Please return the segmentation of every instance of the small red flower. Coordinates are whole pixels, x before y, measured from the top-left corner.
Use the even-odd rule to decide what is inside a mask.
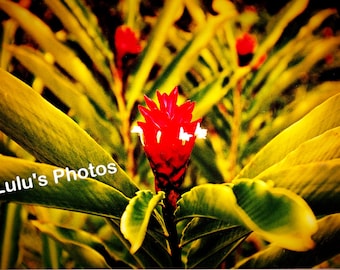
[[[248,33],[244,33],[243,35],[236,39],[236,48],[238,55],[242,55],[253,54],[256,46],[257,44],[256,38]]]
[[[330,27],[325,27],[322,31],[322,36],[327,39],[328,38],[330,38],[334,36],[334,32],[332,28]],[[335,59],[333,54],[329,54],[325,56],[324,60],[327,65],[331,65],[334,61],[334,59]]]
[[[256,37],[248,33],[244,33],[244,34],[236,39],[236,49],[238,56],[238,63],[240,67],[245,66],[249,64],[253,58],[255,50],[257,46],[257,41]],[[253,67],[252,65],[253,70],[257,70],[263,63],[266,59],[268,55],[264,54],[258,59],[256,63],[253,63]]]
[[[157,96],[159,103],[159,108],[154,101],[145,96],[145,101],[148,107],[139,106],[140,113],[144,116],[145,122],[138,122],[138,126],[133,128],[132,132],[139,134],[148,160],[155,176],[155,185],[156,191],[163,190],[167,195],[174,209],[176,206],[176,202],[179,197],[178,189],[182,184],[187,166],[194,144],[196,138],[206,138],[207,130],[200,127],[201,118],[192,122],[192,112],[194,108],[194,102],[188,101],[179,106],[177,105],[178,93],[178,89],[176,86],[169,95],[165,94],[160,94],[157,90]]]
[[[142,48],[137,38],[135,33],[130,27],[123,25],[117,28],[114,36],[116,55],[116,60],[117,66],[120,70],[121,69],[123,65],[123,59],[126,55],[131,54],[137,54],[141,52]]]
[[[332,28],[330,27],[326,27],[322,29],[322,33],[323,37],[327,38],[332,37],[334,36],[334,32]]]

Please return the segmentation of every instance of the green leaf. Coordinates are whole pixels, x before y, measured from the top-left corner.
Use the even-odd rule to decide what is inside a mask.
[[[254,98],[252,106],[248,115],[248,117],[252,118],[260,111],[266,110],[283,92],[286,89],[300,78],[302,73],[307,72],[313,68],[316,64],[327,56],[331,52],[336,51],[340,44],[340,37],[333,37],[329,39],[318,39],[310,42],[305,49],[302,56],[302,60],[295,65],[289,66],[291,59],[279,58],[279,55],[277,61],[281,64],[276,66],[281,68],[280,69],[272,70],[265,84],[261,87],[261,91],[258,92]],[[307,46],[304,42],[302,46]],[[320,49],[315,50],[316,47]]]
[[[295,100],[291,103],[287,105],[271,123],[270,125],[266,125],[263,129],[261,129],[257,132],[256,137],[254,141],[248,143],[245,149],[245,153],[254,153],[280,132],[295,122],[299,120],[303,117],[309,112],[317,106],[331,97],[339,93],[340,86],[340,82],[334,81],[327,81],[317,86],[305,93],[299,97],[295,97]]]
[[[313,162],[280,169],[273,171],[271,170],[262,174],[262,179],[273,181],[277,187],[280,187],[288,189],[304,198],[306,201],[316,214],[321,215],[339,212],[340,210],[340,159],[334,159],[325,161]]]
[[[67,5],[70,10],[74,15],[79,22],[82,28],[86,30],[88,35],[91,37],[92,41],[98,49],[97,53],[103,54],[107,59],[113,59],[113,54],[108,41],[104,36],[102,32],[98,22],[98,18],[92,11],[89,6],[87,6],[85,1],[79,0],[66,0],[62,2]],[[76,32],[77,28],[70,28],[74,29],[70,32]],[[50,3],[51,5],[53,1],[45,1]],[[60,12],[61,16],[62,18],[62,14]],[[83,42],[78,42],[81,43]]]
[[[141,94],[150,72],[166,40],[168,33],[168,28],[176,21],[177,17],[178,11],[182,9],[180,1],[165,0],[163,9],[156,23],[153,27],[146,46],[141,55],[138,63],[136,67],[130,77],[128,83],[127,95],[126,100],[128,101],[127,108],[132,109],[134,105],[140,94]]]
[[[57,269],[61,268],[61,261],[60,259],[62,255],[62,249],[60,245],[55,241],[51,238],[49,237],[45,234],[43,234],[42,236],[41,234],[42,244],[42,258],[44,266],[47,269]]]
[[[177,220],[181,220],[185,218],[189,218],[200,217],[216,219],[221,220],[231,225],[238,225],[242,224],[236,212],[234,207],[236,203],[236,199],[230,187],[225,185],[215,184],[205,184],[192,188],[190,191],[183,194],[181,199],[178,202],[178,206],[175,213]]]
[[[186,261],[186,267],[191,269],[200,268],[219,268],[220,264],[225,260],[228,260],[228,256],[239,246],[248,234],[244,233],[245,229],[241,227],[237,227],[224,231],[218,232],[214,234],[207,237],[202,238],[193,242],[188,251]],[[207,246],[209,248],[207,251]]]
[[[146,259],[147,262],[149,258],[145,258],[148,256],[138,256],[129,252],[129,245],[126,240],[120,232],[120,229],[118,220],[114,220],[110,219],[112,220],[108,220],[107,225],[104,225],[100,230],[97,235],[105,244],[110,250],[113,254],[127,265],[132,268],[145,268],[145,265],[143,263],[143,259]]]
[[[159,192],[156,196],[150,191],[137,191],[136,196],[131,199],[125,211],[122,216],[121,221],[121,231],[125,238],[128,239],[131,244],[130,252],[133,254],[140,248],[144,240],[150,218],[155,208],[161,200],[165,198],[164,192]]]
[[[102,86],[97,82],[92,73],[73,51],[57,40],[51,29],[40,19],[28,10],[13,2],[5,0],[0,0],[0,8],[19,23],[20,26],[40,45],[43,50],[52,54],[58,64],[74,78],[82,84],[86,90],[88,96],[104,111],[108,118],[112,116],[112,111],[113,105],[109,96],[105,92]]]
[[[64,169],[44,164],[32,162],[12,157],[0,156],[0,162],[3,166],[0,166],[0,201],[9,201],[21,203],[25,203],[58,208],[88,213],[113,218],[120,218],[128,202],[128,198],[124,196],[121,192],[108,185],[96,180],[90,178],[73,180]],[[56,177],[56,169],[61,175],[62,171],[65,175],[62,177]],[[6,184],[10,188],[15,190],[9,191],[6,188]]]
[[[0,93],[2,97],[0,100],[0,129],[19,144],[35,156],[38,160],[53,164],[62,168],[68,167],[72,169],[88,168],[90,162],[95,166],[104,165],[115,162],[109,154],[72,120],[45,100],[31,88],[18,79],[6,72],[0,69]],[[106,174],[95,178],[101,181],[116,188],[128,196],[134,196],[137,188],[124,171],[116,164],[117,172],[113,175]]]
[[[223,87],[223,82],[226,76],[227,75],[222,73],[216,78],[215,78],[206,84],[202,84],[199,88],[196,94],[191,97],[191,99],[197,101],[193,115],[194,119],[202,117],[210,111],[212,107],[216,105],[229,91],[239,77],[240,75],[243,76],[244,74],[237,71],[236,70],[236,74],[232,77],[237,79],[229,82],[227,86]]]
[[[313,236],[313,240],[315,241],[316,245],[314,249],[304,252],[297,252],[284,249],[272,245],[265,249],[238,263],[235,268],[242,268],[240,269],[250,268],[254,269],[277,268],[285,269],[292,268],[311,268],[340,253],[340,247],[339,243],[340,239],[340,214],[333,214],[335,215],[330,215],[323,218],[318,221],[318,231]]]
[[[233,190],[238,204],[237,210],[240,217],[246,226],[261,235],[264,239],[277,245],[289,249],[297,251],[303,251],[313,248],[314,244],[311,237],[317,230],[316,219],[313,213],[306,202],[300,197],[294,193],[286,189],[280,188],[274,188],[262,181],[256,180],[238,180],[234,182]]]
[[[47,223],[41,223],[38,221],[32,221],[33,225],[45,234],[51,237],[55,240],[62,245],[63,248],[71,254],[73,258],[75,258],[78,263],[79,264],[86,268],[110,268],[110,264],[115,263],[109,251],[103,242],[97,237],[92,234],[86,232],[81,230],[76,230],[55,225]]]
[[[148,93],[150,96],[154,95],[157,89],[161,89],[165,92],[170,92],[173,88],[175,86],[179,84],[184,75],[190,68],[193,64],[193,60],[196,60],[200,53],[207,45],[216,33],[220,26],[229,19],[230,19],[238,15],[236,9],[230,8],[226,13],[215,16],[208,19],[206,23],[193,37],[182,49],[173,59],[167,66],[162,73],[157,79]],[[212,86],[215,86],[214,82]]]
[[[274,182],[276,186],[286,188],[296,193],[304,198],[316,214],[324,214],[340,212],[340,190],[339,186],[340,174],[340,127],[336,127],[325,132],[301,144],[293,151],[288,154],[284,159],[265,170],[256,177],[263,180],[270,180]]]
[[[175,214],[178,219],[194,217],[202,217],[218,219],[232,225],[242,225],[256,232],[268,241],[289,249],[301,251],[314,247],[310,236],[317,230],[315,217],[306,203],[302,198],[286,189],[278,188],[274,188],[263,182],[258,180],[241,179],[230,186],[209,184],[196,187],[184,194],[178,204],[179,206]]]
[[[307,24],[302,27],[296,36],[291,39],[276,51],[271,52],[266,61],[257,74],[255,74],[254,79],[250,84],[248,88],[254,92],[254,89],[259,89],[251,103],[251,110],[245,113],[246,121],[250,121],[259,113],[269,109],[269,107],[286,89],[300,78],[302,74],[310,71],[318,62],[323,60],[329,54],[336,51],[340,42],[339,38],[334,38],[327,40],[319,36],[314,34],[323,21],[336,12],[334,9],[326,9],[317,13],[311,18]],[[291,8],[288,12],[295,12],[295,8]],[[305,100],[300,104],[309,104]],[[321,50],[314,50],[317,46]],[[292,5],[292,1],[287,5]],[[296,1],[301,3],[304,1]],[[259,47],[263,46],[260,43]]]
[[[120,225],[118,220],[109,220],[111,226],[112,226],[115,237],[113,238],[106,239],[106,243],[111,247],[115,246],[115,251],[119,250],[121,258],[124,258],[124,262],[136,268],[166,268],[172,265],[171,257],[167,248],[166,240],[163,233],[159,229],[159,231],[148,230],[145,236],[144,242],[140,249],[139,249],[133,254],[128,250],[131,246],[128,240],[121,234]],[[154,220],[150,219],[150,227],[155,228],[154,224],[151,224]]]
[[[315,108],[300,120],[283,131],[273,139],[257,153],[250,163],[248,163],[238,176],[238,178],[253,178],[269,167],[285,158],[285,156],[297,148],[300,144],[317,136],[332,128],[340,126],[340,94],[337,94],[324,102]]]
[[[18,260],[20,255],[19,248],[19,241],[22,223],[22,216],[21,218],[22,206],[12,203],[0,203],[0,225],[1,223],[0,231],[0,255],[1,253],[0,262],[0,269],[7,269],[16,268]]]
[[[192,219],[187,225],[182,232],[182,236],[180,240],[180,246],[182,247],[198,239],[205,237],[209,237],[214,234],[222,232],[224,235],[230,230],[236,231],[235,230],[239,231],[240,235],[244,236],[251,232],[247,229],[246,229],[241,226],[233,225],[228,224],[223,221],[214,219],[206,218],[197,218]],[[228,235],[228,240],[232,241]]]
[[[57,1],[45,0],[45,2],[52,11],[61,21],[67,30],[76,38],[77,42],[84,50],[109,82],[112,82],[112,76],[109,67],[109,63],[112,63],[113,55],[108,46],[107,41],[105,42],[97,24],[94,14],[79,2],[77,1],[67,1],[71,6],[71,10],[61,1]],[[80,23],[86,24],[84,26]]]
[[[10,182],[11,187],[13,183],[18,175],[21,179],[26,179],[25,183],[28,184],[27,179],[35,173],[38,177],[44,175],[49,182],[44,184],[43,178],[33,180],[33,188],[7,193],[0,193],[0,201],[10,201],[58,208],[75,211],[83,212],[104,217],[113,218],[112,222],[118,222],[125,209],[128,204],[128,199],[122,193],[108,185],[92,179],[88,179],[68,180],[66,176],[59,179],[57,185],[54,180],[53,172],[56,168],[59,172],[61,168],[39,163],[31,162],[15,158],[0,156],[0,188],[2,191],[5,182]],[[128,252],[130,245],[120,232],[119,225],[115,226],[113,232],[117,237],[114,241],[120,240],[119,250],[120,254],[125,254],[123,261],[132,267],[154,267],[163,268],[171,264],[170,256],[166,247],[164,235],[158,223],[151,223],[155,220],[151,220],[150,225],[150,230],[148,231],[142,246],[133,256]],[[126,253],[121,249],[125,246]],[[116,252],[115,248],[112,252]]]
[[[318,136],[306,141],[298,146],[295,150],[291,152],[283,159],[279,162],[270,167],[257,176],[262,180],[262,176],[270,173],[280,169],[286,169],[293,166],[298,165],[306,164],[319,161],[325,161],[333,159],[340,158],[340,126],[335,128],[334,128],[327,131]]]
[[[250,232],[249,229],[239,226],[230,225],[222,221],[214,219],[204,218],[193,218],[187,225],[182,232],[180,244],[185,255],[184,261],[187,268],[204,268],[208,267],[213,268],[218,267],[221,262],[226,259],[229,254],[240,244]],[[208,250],[207,247],[211,247]]]
[[[288,2],[286,6],[275,16],[273,18],[268,25],[271,29],[267,29],[266,33],[269,33],[264,41],[260,44],[252,61],[252,63],[258,62],[259,58],[273,47],[281,36],[288,24],[295,18],[304,11],[308,4],[309,0],[294,0],[289,2]]]
[[[204,176],[211,182],[216,181],[216,183],[219,183],[223,182],[223,177],[216,163],[217,160],[216,155],[213,150],[209,147],[208,146],[205,140],[203,141],[197,141],[195,146],[193,149],[192,153],[191,158],[197,165]],[[204,155],[201,154],[204,153]]]
[[[2,23],[1,28],[2,26],[1,35],[0,58],[0,68],[2,68],[6,70],[9,68],[11,59],[12,57],[11,53],[6,50],[5,47],[6,45],[11,44],[14,42],[15,38],[15,34],[18,28],[18,25],[16,21],[11,19],[9,19],[5,21],[0,22]]]
[[[333,9],[326,9],[316,13],[316,14],[311,17],[307,24],[300,28],[299,32],[294,38],[290,40],[280,49],[276,51],[272,52],[272,54],[268,56],[268,58],[255,75],[254,81],[251,84],[254,89],[267,77],[278,67],[278,59],[282,60],[283,57],[288,58],[290,62],[297,55],[290,53],[293,51],[295,52],[301,50],[301,46],[296,46],[301,44],[305,45],[307,40],[311,39],[314,31],[321,25],[323,21],[331,15],[337,12]],[[270,25],[270,23],[267,24]]]
[[[47,62],[42,54],[26,46],[9,46],[8,49],[13,55],[17,59],[29,70],[37,77],[43,80],[44,84],[52,91],[54,95],[62,101],[65,105],[69,107],[82,124],[95,138],[100,138],[102,145],[107,144],[114,149],[119,149],[121,146],[121,141],[118,132],[110,122],[100,116],[93,105],[85,94],[83,87],[79,84],[73,82],[59,71],[56,67]]]

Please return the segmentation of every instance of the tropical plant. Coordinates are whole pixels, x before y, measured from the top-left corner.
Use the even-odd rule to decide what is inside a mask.
[[[293,0],[282,6],[250,5],[242,1],[160,1],[96,1],[68,0],[18,1],[0,0],[1,19],[0,74],[0,255],[0,268],[169,268],[174,267],[197,268],[233,267],[240,268],[268,268],[313,267],[330,260],[326,266],[339,266],[335,259],[340,252],[340,88],[339,21],[337,8],[306,0]]]

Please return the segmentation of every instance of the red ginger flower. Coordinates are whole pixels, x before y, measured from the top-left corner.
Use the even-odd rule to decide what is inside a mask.
[[[157,95],[160,107],[157,106],[156,103],[146,96],[144,97],[148,108],[139,105],[139,109],[146,122],[138,122],[138,126],[133,128],[132,132],[139,134],[148,160],[155,176],[155,185],[156,191],[163,190],[166,194],[171,205],[175,209],[177,200],[179,196],[178,188],[182,185],[186,169],[194,144],[196,138],[206,138],[207,130],[200,127],[201,118],[192,122],[192,112],[194,108],[194,102],[188,101],[179,106],[177,105],[178,93],[178,89],[176,86],[169,95],[165,94],[160,94],[157,90]]]
[[[248,33],[244,33],[243,35],[236,39],[236,49],[238,54],[241,55],[245,55],[254,53],[255,48],[257,43],[256,38]]]
[[[253,57],[255,50],[257,46],[257,42],[256,37],[248,33],[244,33],[244,34],[236,39],[236,49],[238,56],[238,61],[239,66],[245,66],[249,64]],[[266,54],[265,54],[260,57],[256,63],[253,63],[253,69],[256,70],[261,66],[266,59]]]
[[[248,65],[252,58],[257,43],[256,38],[248,33],[244,33],[244,34],[236,39],[236,49],[238,56],[239,62],[239,66],[244,66]]]
[[[121,69],[123,64],[122,59],[123,61],[123,57],[129,54],[137,54],[141,52],[142,48],[137,38],[135,33],[130,27],[123,25],[117,28],[114,36],[116,55],[117,67]]]

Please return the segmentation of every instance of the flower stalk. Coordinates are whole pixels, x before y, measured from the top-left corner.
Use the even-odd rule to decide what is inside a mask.
[[[229,151],[229,175],[228,182],[230,181],[236,176],[237,172],[238,157],[239,143],[240,132],[241,122],[242,104],[241,95],[243,85],[242,84],[242,80],[239,80],[234,90],[233,91],[233,104],[234,106],[233,111],[233,115],[231,129],[231,143]]]

